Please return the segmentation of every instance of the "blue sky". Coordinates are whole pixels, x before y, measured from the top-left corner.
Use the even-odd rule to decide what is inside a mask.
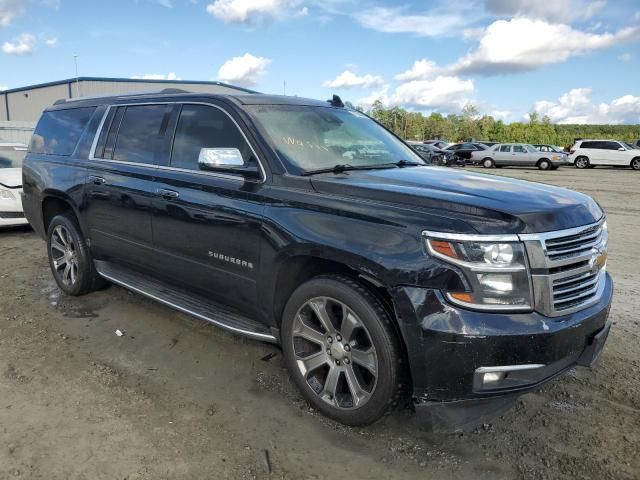
[[[467,103],[474,103],[482,112],[510,121],[519,120],[533,109],[559,123],[640,123],[640,2],[636,0],[452,0],[446,1],[322,0],[0,0],[0,87],[12,88],[75,76],[73,54],[79,55],[79,73],[83,76],[180,78],[188,80],[223,80],[271,93],[282,93],[285,80],[287,94],[327,99],[334,92],[356,104],[369,105],[374,99],[418,111],[456,113]]]

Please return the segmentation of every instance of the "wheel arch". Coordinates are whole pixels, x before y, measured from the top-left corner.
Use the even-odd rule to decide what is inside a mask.
[[[67,212],[72,213],[78,222],[81,231],[84,232],[80,221],[79,210],[71,198],[62,192],[53,190],[44,192],[42,196],[42,225],[45,236],[52,219],[57,215]]]
[[[384,282],[378,273],[354,265],[341,259],[315,255],[310,253],[305,253],[283,257],[278,263],[273,277],[272,288],[273,301],[271,315],[279,334],[283,311],[287,302],[297,287],[308,280],[321,275],[340,275],[348,277],[359,283],[371,293],[381,304],[389,316],[400,347],[403,360],[408,369],[405,380],[408,390],[412,391],[412,378],[406,341],[398,320],[392,294],[392,287]]]

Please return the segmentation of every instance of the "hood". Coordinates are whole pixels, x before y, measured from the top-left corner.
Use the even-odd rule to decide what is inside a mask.
[[[438,167],[410,167],[379,170],[349,171],[342,174],[322,174],[311,177],[314,188],[321,193],[358,197],[369,200],[399,204],[436,210],[439,215],[463,217],[478,233],[534,233],[565,229],[593,223],[602,217],[603,211],[591,197],[568,189],[493,175]]]
[[[0,171],[0,185],[10,188],[18,188],[22,186],[22,172],[21,168],[2,168]]]

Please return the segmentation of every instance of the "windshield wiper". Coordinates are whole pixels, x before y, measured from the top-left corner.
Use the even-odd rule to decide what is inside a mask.
[[[396,166],[402,168],[402,167],[415,166],[423,166],[427,164],[423,163],[421,163],[402,159],[394,163]]]
[[[355,166],[348,164],[337,164],[332,167],[328,168],[312,170],[302,173],[303,176],[307,176],[324,173],[333,173],[337,174],[342,173],[347,171],[358,170],[364,170],[386,168],[391,168],[394,164],[363,165]]]

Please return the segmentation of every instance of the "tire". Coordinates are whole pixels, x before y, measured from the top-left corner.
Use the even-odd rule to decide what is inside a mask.
[[[495,166],[494,161],[490,158],[486,158],[482,160],[482,164],[484,168],[492,168]]]
[[[544,158],[539,160],[537,165],[540,170],[548,170],[552,168],[552,166],[551,162],[547,159]]]
[[[291,296],[284,310],[281,329],[283,353],[286,365],[294,381],[307,401],[326,416],[346,425],[361,426],[371,424],[390,412],[402,398],[404,389],[403,379],[407,373],[403,371],[402,351],[389,315],[380,302],[372,293],[359,283],[346,276],[331,275],[317,277],[301,285]]]
[[[100,288],[106,284],[96,271],[87,245],[76,220],[72,215],[66,214],[54,216],[49,225],[47,235],[47,247],[49,262],[53,277],[61,290],[66,294],[72,296],[80,296]]]
[[[590,168],[590,163],[588,157],[584,156],[580,156],[576,158],[574,162],[574,166],[579,169],[583,169]]]
[[[640,170],[640,157],[636,157],[631,161],[630,165],[633,170]]]

